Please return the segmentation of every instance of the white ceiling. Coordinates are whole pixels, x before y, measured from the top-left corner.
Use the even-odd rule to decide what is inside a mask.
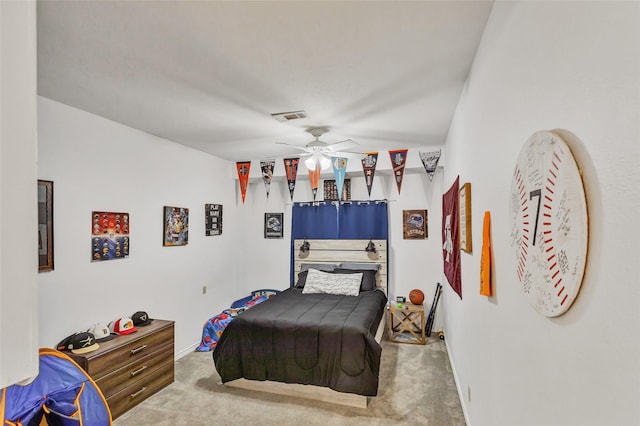
[[[314,138],[304,130],[323,125],[331,130],[320,138],[328,144],[350,138],[359,143],[358,152],[442,145],[493,3],[489,1],[354,2],[305,1],[265,2],[38,1],[38,91],[40,95],[232,161],[256,159],[300,153],[275,141],[303,146]],[[305,110],[309,118],[283,123],[274,120],[270,113]]]

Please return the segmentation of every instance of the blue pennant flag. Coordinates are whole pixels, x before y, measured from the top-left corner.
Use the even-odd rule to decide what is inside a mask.
[[[338,199],[342,201],[343,188],[346,172],[348,159],[339,157],[332,157],[332,165],[335,177],[338,195]]]

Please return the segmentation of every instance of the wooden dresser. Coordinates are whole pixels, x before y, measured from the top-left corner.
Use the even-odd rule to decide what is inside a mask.
[[[91,376],[100,388],[106,399],[114,419],[168,385],[174,381],[174,322],[156,319],[147,326],[137,327],[137,331],[128,335],[119,336],[109,341],[99,343],[100,349],[86,354],[78,355],[66,352],[72,358]]]

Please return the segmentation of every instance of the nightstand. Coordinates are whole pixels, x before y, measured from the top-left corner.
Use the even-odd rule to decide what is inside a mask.
[[[419,344],[423,345],[426,343],[425,334],[425,314],[423,305],[415,305],[411,303],[402,303],[400,308],[399,304],[393,304],[389,307],[388,324],[389,338],[391,342],[402,343]]]

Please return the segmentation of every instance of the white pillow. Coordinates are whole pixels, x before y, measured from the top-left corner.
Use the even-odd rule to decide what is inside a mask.
[[[363,274],[362,273],[346,274],[341,274],[329,273],[310,268],[308,270],[306,282],[302,292],[304,294],[319,294],[317,293],[339,295],[358,296]]]

